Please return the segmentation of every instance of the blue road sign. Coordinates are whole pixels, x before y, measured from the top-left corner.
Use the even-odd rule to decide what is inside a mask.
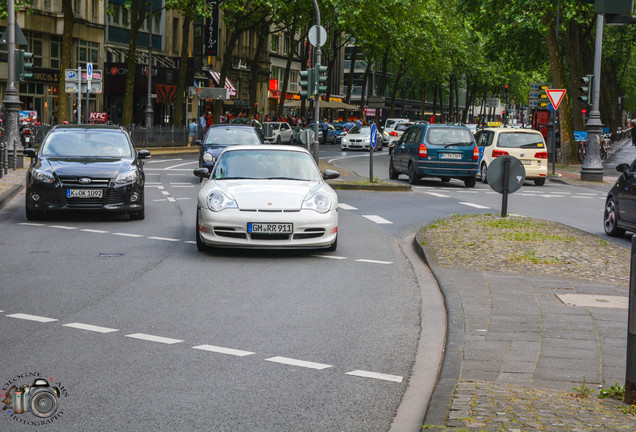
[[[374,148],[376,147],[377,139],[377,127],[375,123],[371,124],[370,139],[371,147]]]
[[[552,103],[549,103],[548,106],[549,111],[555,111],[555,109]]]

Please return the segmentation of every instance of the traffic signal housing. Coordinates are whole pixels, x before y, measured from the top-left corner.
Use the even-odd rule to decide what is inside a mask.
[[[32,52],[28,52],[24,51],[23,54],[23,71],[21,81],[33,79],[33,65],[34,67],[33,58],[34,54]]]
[[[327,87],[326,83],[328,78],[326,73],[328,69],[327,66],[315,66],[314,72],[317,76],[317,87],[316,92],[319,96],[327,93]]]
[[[587,76],[581,77],[580,81],[582,85],[579,89],[581,94],[578,98],[578,100],[587,105],[592,105],[592,94],[591,94],[593,79],[593,75],[585,75]]]
[[[300,71],[300,79],[299,83],[300,87],[300,96],[308,99],[311,99],[314,92],[314,72],[312,68],[304,71]]]

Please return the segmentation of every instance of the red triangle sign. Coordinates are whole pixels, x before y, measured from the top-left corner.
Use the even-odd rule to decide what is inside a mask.
[[[545,90],[547,94],[547,95],[555,110],[557,110],[567,90],[563,89],[547,89]]]

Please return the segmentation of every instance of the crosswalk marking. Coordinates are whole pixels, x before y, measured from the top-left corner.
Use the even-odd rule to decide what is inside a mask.
[[[369,220],[378,224],[392,224],[392,222],[385,219],[380,216],[376,215],[363,215],[363,217]]]

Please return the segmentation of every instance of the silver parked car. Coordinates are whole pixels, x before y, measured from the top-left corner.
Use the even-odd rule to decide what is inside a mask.
[[[293,138],[293,131],[290,125],[286,122],[263,122],[263,130],[266,144],[280,144],[284,143],[288,144],[292,144]]]

